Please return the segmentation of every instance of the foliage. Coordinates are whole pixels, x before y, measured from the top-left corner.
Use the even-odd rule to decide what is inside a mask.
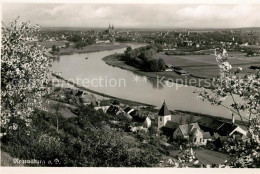
[[[55,45],[53,45],[52,48],[52,52],[55,53],[59,52],[60,50],[60,48]]]
[[[68,42],[67,43],[66,41],[65,46],[67,49],[70,45],[70,43]]]
[[[163,50],[162,49],[160,45],[150,45],[146,47],[135,48],[137,49],[132,49],[131,47],[127,47],[127,48],[122,58],[127,64],[135,67],[140,69],[144,71],[153,71],[151,72],[164,71],[165,69],[165,64],[164,60],[160,58],[158,59],[154,59],[153,56],[154,55],[159,51]]]
[[[68,38],[69,41],[74,42],[78,42],[82,41],[82,37],[78,34],[75,34],[73,35]]]
[[[260,74],[258,70],[253,74],[242,76],[240,73],[242,68],[238,67],[234,68],[228,62],[228,55],[224,49],[223,52],[217,55],[216,59],[220,64],[220,77],[214,81],[216,85],[215,89],[211,91],[203,90],[198,92],[200,100],[207,101],[214,105],[218,105],[230,110],[233,116],[237,116],[243,121],[248,120],[248,135],[251,142],[256,145],[252,148],[255,150],[245,152],[242,148],[237,149],[238,152],[243,153],[243,157],[238,157],[237,161],[243,161],[245,158],[248,162],[247,158],[254,159],[259,156],[260,146],[260,138],[259,140],[260,132],[260,95],[259,97],[260,89]],[[223,103],[228,97],[232,99],[232,104],[229,106],[224,105]],[[249,160],[251,161],[250,166],[258,162],[254,160]],[[238,95],[242,99],[241,103],[237,102]],[[243,167],[243,165],[240,166]]]
[[[32,131],[28,135],[23,131],[24,127],[18,127],[18,131],[12,132],[3,137],[2,145],[5,147],[5,151],[20,159],[36,159],[46,161],[45,166],[75,166],[104,167],[118,167],[125,166],[132,167],[145,167],[152,166],[157,163],[159,160],[160,153],[154,149],[141,147],[133,141],[128,141],[123,135],[125,134],[121,131],[113,128],[109,125],[109,115],[100,115],[100,113],[87,106],[82,106],[80,115],[77,117],[66,119],[62,117],[59,117],[59,132],[56,131],[56,127],[55,114],[39,110],[35,111],[32,117]],[[52,162],[58,161],[56,164]],[[52,163],[48,163],[50,160]]]
[[[94,44],[95,42],[95,38],[87,37],[89,38],[82,37],[82,36],[78,34],[74,34],[68,37],[68,41],[73,42],[74,42],[75,45],[73,46],[77,49],[81,49],[86,46],[89,45]],[[66,43],[65,47],[66,46],[67,49],[69,47],[69,43]]]
[[[26,22],[19,23],[17,18],[7,26],[3,25],[2,30],[1,60],[1,90],[2,102],[1,129],[2,135],[9,131],[17,129],[18,118],[26,122],[27,127],[30,121],[30,116],[35,107],[41,107],[42,97],[51,89],[47,87],[48,79],[48,74],[50,62],[43,54],[37,47],[27,44],[30,39],[38,33],[38,26],[30,27],[30,23]]]

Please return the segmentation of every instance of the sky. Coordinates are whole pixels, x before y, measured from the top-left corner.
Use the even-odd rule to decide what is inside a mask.
[[[19,15],[22,21],[29,21],[33,24],[38,24],[43,27],[85,27],[102,28],[106,27],[112,22],[116,28],[196,28],[229,28],[252,27],[260,27],[260,4],[180,4],[85,4],[74,4],[32,3],[2,3],[2,20],[7,23]]]

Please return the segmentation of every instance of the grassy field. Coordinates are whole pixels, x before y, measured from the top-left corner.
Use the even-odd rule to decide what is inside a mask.
[[[228,158],[228,155],[214,151],[209,150],[205,149],[195,149],[194,152],[195,152],[197,157],[199,161],[206,165],[207,164],[223,164],[225,160],[229,159]]]
[[[205,165],[210,164],[223,164],[225,160],[229,159],[228,158],[228,155],[214,151],[209,150],[199,148],[201,149],[194,149],[195,155],[201,163]],[[179,150],[173,150],[169,152],[172,156],[181,155],[181,151]]]
[[[179,66],[190,73],[192,75],[197,77],[206,78],[213,78],[220,74],[219,73],[218,62],[217,63],[214,55],[192,55],[182,56],[166,55],[163,53],[159,53],[154,56],[154,58],[162,58],[165,62],[167,64],[171,64],[175,66]],[[248,68],[252,65],[260,65],[260,56],[252,57],[247,57],[244,53],[234,52],[230,52],[229,55],[229,61],[232,66],[238,66],[243,68],[243,69],[242,73],[246,74],[255,72],[255,71]],[[174,71],[169,73],[174,74]]]

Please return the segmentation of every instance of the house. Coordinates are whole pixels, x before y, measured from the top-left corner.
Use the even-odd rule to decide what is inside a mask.
[[[242,137],[243,135],[245,136],[247,135],[247,131],[246,131],[236,124],[228,122],[226,122],[216,131],[222,136],[227,136],[235,138],[235,137],[240,136]]]
[[[200,128],[198,124],[199,123],[190,123],[192,124],[179,125],[177,129],[174,131],[173,135],[173,139],[184,139],[189,140],[193,143],[192,144],[199,146],[202,145],[206,145],[208,140],[211,140],[211,136],[210,136],[209,132],[205,132],[202,130]]]
[[[142,124],[143,126],[144,127],[149,128],[151,125],[152,120],[151,122],[151,120],[146,113],[147,112],[144,112],[140,110],[135,110],[129,113],[129,115],[133,118],[131,119],[135,122],[138,122]]]
[[[184,42],[184,46],[192,46],[193,42],[191,41],[184,41],[183,44]]]
[[[123,111],[123,115],[127,118],[131,120],[132,118],[133,117],[129,114],[134,111],[134,109],[130,107],[126,107]]]
[[[206,132],[208,132],[212,135],[214,135],[214,133],[216,133],[219,128],[224,124],[223,122],[218,120],[206,117],[204,117],[199,120],[197,122],[202,130]]]
[[[240,136],[247,136],[247,131],[245,130],[240,126],[236,124],[235,123],[233,119],[233,122],[228,122],[220,120],[204,117],[197,122],[203,131],[207,131],[210,132],[211,135],[213,135],[214,139],[225,136],[232,137],[234,138]]]
[[[114,105],[110,105],[108,109],[106,111],[107,114],[114,115],[118,115],[120,111],[120,108],[118,106]]]
[[[198,124],[197,123],[193,123],[191,124],[179,125],[175,132],[173,134],[173,139],[189,139],[189,137],[192,132],[195,128],[198,129],[200,129]]]
[[[143,123],[144,127],[148,128],[151,127],[151,123],[152,123],[151,119],[148,117],[146,117],[145,121]]]

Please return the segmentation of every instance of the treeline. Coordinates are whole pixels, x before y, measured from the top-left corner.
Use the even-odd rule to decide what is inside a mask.
[[[175,51],[168,51],[164,53],[167,55],[208,55],[206,53],[197,51],[189,52],[182,51],[176,50],[178,51],[173,50]]]
[[[95,43],[95,38],[91,38],[89,37],[90,38],[85,38],[79,35],[80,34],[75,34],[70,36],[69,36],[67,40],[71,42],[74,42],[75,43],[74,47],[78,49],[80,49],[88,45],[91,45]]]
[[[252,49],[248,48],[250,49],[246,49],[246,56],[250,56],[248,57],[252,56],[256,56],[260,55],[260,51],[256,49]]]
[[[165,64],[164,60],[160,58],[158,59],[153,58],[154,55],[158,52],[162,51],[162,47],[159,45],[149,45],[149,46],[132,49],[131,47],[127,47],[126,51],[125,51],[123,56],[122,56],[121,60],[125,61],[127,64],[135,67],[144,71],[156,72],[165,70]]]

